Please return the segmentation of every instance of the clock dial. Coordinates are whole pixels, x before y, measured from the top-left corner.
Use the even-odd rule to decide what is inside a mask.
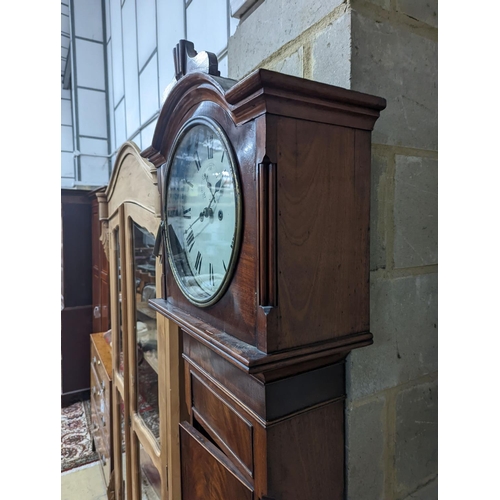
[[[166,204],[167,244],[169,261],[175,278],[181,290],[190,301],[201,306],[211,305],[219,299],[227,288],[234,267],[240,228],[240,194],[234,159],[228,140],[218,125],[210,120],[197,118],[186,124],[175,141],[168,171],[166,195]]]

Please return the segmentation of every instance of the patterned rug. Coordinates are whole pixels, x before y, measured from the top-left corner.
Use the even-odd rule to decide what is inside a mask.
[[[90,408],[90,401],[81,401],[61,409],[61,472],[63,472],[98,460],[98,454],[92,448],[92,440],[90,432],[91,425]]]

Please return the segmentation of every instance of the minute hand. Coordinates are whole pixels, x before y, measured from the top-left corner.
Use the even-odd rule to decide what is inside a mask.
[[[185,229],[184,233],[186,234],[198,220],[200,220],[203,215],[204,217],[204,214],[202,213],[196,218],[198,219],[195,219],[187,229]]]

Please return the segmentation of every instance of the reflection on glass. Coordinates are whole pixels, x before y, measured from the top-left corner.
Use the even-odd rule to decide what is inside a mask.
[[[141,488],[141,500],[160,500],[161,494],[161,479],[158,471],[151,460],[151,459],[142,446],[140,444],[140,466]]]
[[[174,274],[183,292],[190,300],[202,305],[207,305],[225,289],[226,279],[235,255],[239,210],[237,179],[229,149],[222,135],[211,125],[198,123],[189,128],[176,147],[169,174],[166,205],[168,254]]]
[[[117,281],[118,295],[119,305],[118,310],[119,320],[118,331],[119,367],[119,373],[123,376],[124,369],[123,338],[122,315],[122,291],[121,268],[120,249],[119,228],[117,228],[115,232],[116,263],[117,267]]]
[[[122,456],[121,454],[122,487],[123,499],[125,500],[127,499],[126,484],[126,457],[125,434],[125,425],[124,406],[124,402],[117,390],[117,393],[119,398],[120,416],[120,429]]]
[[[136,324],[137,366],[138,394],[137,409],[145,424],[159,442],[158,378],[157,335],[156,314],[148,304],[148,300],[156,297],[155,280],[155,259],[153,252],[155,240],[154,236],[143,228],[133,222],[133,232],[135,283]]]

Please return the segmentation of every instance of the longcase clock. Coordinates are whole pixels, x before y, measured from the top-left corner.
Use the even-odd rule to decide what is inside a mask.
[[[291,500],[344,498],[344,437],[345,357],[351,350],[373,343],[369,327],[369,232],[371,131],[386,101],[382,98],[260,69],[238,82],[220,77],[212,54],[205,54],[205,72],[197,65],[203,58],[188,41],[182,41],[176,49],[177,80],[166,97],[150,147],[141,154],[157,166],[162,210],[162,295],[149,304],[176,325],[182,336],[185,395],[189,417],[180,423],[182,500],[259,499]]]

